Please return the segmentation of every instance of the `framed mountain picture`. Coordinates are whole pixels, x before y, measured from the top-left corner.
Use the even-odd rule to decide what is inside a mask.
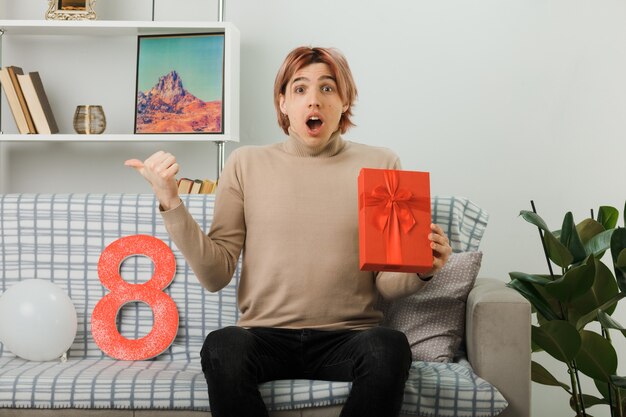
[[[223,133],[224,57],[224,33],[164,35],[139,36],[138,40],[135,121],[135,133],[140,134]]]

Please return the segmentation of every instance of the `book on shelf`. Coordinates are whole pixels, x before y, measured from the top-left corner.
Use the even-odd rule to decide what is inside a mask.
[[[190,193],[193,184],[193,180],[192,180],[188,178],[180,178],[178,181],[178,193],[181,194],[186,194]]]
[[[16,123],[19,133],[22,134],[35,133],[30,131],[29,125],[23,108],[20,102],[20,96],[24,96],[21,88],[19,82],[14,83],[9,69],[10,67],[4,67],[0,69],[0,82],[4,91],[12,114]],[[16,67],[12,67],[14,68],[12,72],[17,75]],[[18,94],[16,87],[20,89],[20,93]]]
[[[27,74],[18,74],[17,76],[33,120],[37,132],[43,134],[51,134],[59,131],[40,77],[38,72],[30,72]]]
[[[18,75],[24,74],[22,68],[14,66],[8,66],[7,69],[16,92],[21,108],[26,120],[28,127],[29,133],[33,134],[37,132],[25,98],[20,84],[18,79]]]
[[[199,194],[200,189],[202,184],[202,180],[196,179],[193,182],[193,183],[189,192],[191,194]]]
[[[201,180],[199,179],[181,178],[178,181],[178,190],[179,194],[210,194],[214,193],[217,183],[213,181],[207,179]]]
[[[207,179],[202,180],[202,185],[199,192],[201,194],[211,194],[215,192],[215,187],[216,189],[217,182],[212,181]]]

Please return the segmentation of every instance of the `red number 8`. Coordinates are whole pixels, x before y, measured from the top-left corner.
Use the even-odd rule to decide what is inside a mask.
[[[92,314],[91,327],[93,338],[102,351],[115,359],[128,360],[143,360],[157,356],[169,347],[177,334],[179,318],[176,304],[168,295],[161,291],[173,281],[176,269],[175,259],[171,249],[162,241],[149,235],[134,235],[121,238],[108,245],[100,256],[98,264],[98,275],[103,285],[111,291],[96,304]],[[136,301],[144,302],[151,307],[154,317],[153,326],[148,335],[138,339],[128,339],[120,334],[116,324],[116,317],[123,305]],[[147,255],[155,265],[154,276],[148,281],[141,284],[130,284],[121,277],[119,272],[121,264],[126,258],[133,255]]]

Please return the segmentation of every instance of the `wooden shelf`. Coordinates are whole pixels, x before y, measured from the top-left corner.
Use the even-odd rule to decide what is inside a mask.
[[[155,22],[133,21],[64,21],[42,20],[0,20],[0,28],[6,35],[65,36],[126,36],[194,33],[215,33],[234,29],[233,24],[226,22],[171,22],[159,21]]]
[[[194,142],[200,143],[205,142],[216,142],[223,141],[228,142],[236,141],[221,134],[103,134],[95,135],[73,134],[0,134],[0,142],[17,142],[21,143],[38,142],[81,142],[85,143],[94,142]]]

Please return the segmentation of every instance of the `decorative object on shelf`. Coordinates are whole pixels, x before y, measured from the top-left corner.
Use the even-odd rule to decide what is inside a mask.
[[[102,106],[98,105],[79,105],[76,109],[73,120],[73,126],[75,131],[80,134],[99,134],[103,133],[106,127],[106,118]]]
[[[0,340],[6,348],[23,359],[35,361],[47,361],[63,358],[75,339],[77,331],[77,313],[72,301],[63,289],[49,281],[42,279],[27,279],[15,284],[5,291],[0,299]]]
[[[49,5],[46,15],[46,20],[96,20],[96,15],[94,8],[96,0],[48,0]]]
[[[135,133],[223,133],[224,58],[225,38],[224,33],[138,36],[138,52],[135,121]]]

